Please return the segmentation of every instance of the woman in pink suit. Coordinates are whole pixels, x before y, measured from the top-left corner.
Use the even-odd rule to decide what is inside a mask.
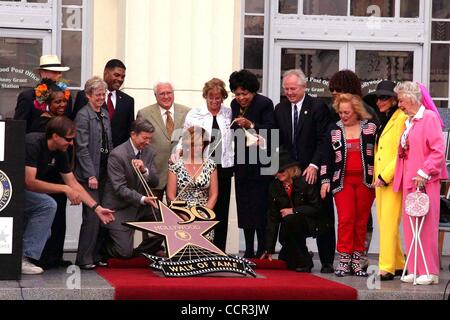
[[[407,195],[419,188],[425,191],[430,200],[430,207],[425,219],[420,236],[430,276],[428,277],[420,252],[417,261],[417,283],[422,285],[437,284],[439,280],[438,230],[440,205],[440,180],[448,178],[445,163],[445,147],[442,132],[443,123],[427,91],[423,85],[413,82],[404,82],[397,85],[394,91],[398,94],[399,106],[408,117],[405,123],[405,129],[402,135],[399,147],[399,151],[394,179],[394,191],[402,190],[404,202]],[[405,249],[409,250],[413,236],[409,221],[409,217],[405,212],[405,206],[403,202],[403,221]],[[404,282],[413,283],[414,257],[414,252],[412,252],[408,264],[408,270],[412,273],[400,279]]]

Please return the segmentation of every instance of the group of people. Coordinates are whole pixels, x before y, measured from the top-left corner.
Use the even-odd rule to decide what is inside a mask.
[[[108,257],[128,258],[141,253],[164,254],[161,237],[146,235],[137,249],[133,247],[133,232],[121,222],[159,219],[157,201],[183,201],[187,207],[200,205],[213,210],[220,224],[206,236],[225,252],[232,177],[235,181],[238,226],[245,232],[245,258],[272,259],[277,241],[282,245],[278,258],[286,261],[288,268],[301,272],[311,272],[313,261],[306,245],[307,237],[316,237],[322,273],[333,273],[337,276],[366,276],[367,252],[370,242],[371,208],[375,198],[380,232],[379,272],[381,280],[391,280],[403,270],[405,264],[399,230],[400,221],[406,218],[404,200],[407,194],[420,188],[430,196],[430,209],[422,229],[422,243],[430,275],[428,278],[423,262],[418,264],[419,284],[437,283],[439,274],[438,233],[440,180],[447,178],[444,156],[445,147],[441,130],[442,121],[424,86],[413,82],[394,83],[387,80],[380,82],[375,92],[363,97],[359,78],[351,70],[341,70],[331,77],[329,88],[333,98],[332,107],[306,93],[307,81],[302,70],[288,70],[283,74],[282,85],[286,99],[274,107],[272,100],[259,93],[259,81],[253,73],[244,69],[230,74],[229,87],[234,96],[230,106],[223,104],[228,95],[225,82],[217,78],[206,81],[202,92],[205,104],[191,109],[176,103],[172,83],[160,81],[153,86],[156,104],[140,109],[134,121],[134,99],[121,91],[126,69],[123,63],[115,59],[106,64],[103,79],[95,77],[88,80],[83,91],[78,93],[72,109],[66,87],[57,81],[65,69],[56,56],[43,56],[55,60],[51,64],[41,59],[41,82],[34,91],[26,94],[30,100],[25,106],[24,95],[19,96],[15,119],[27,120],[27,131],[42,131],[27,134],[26,194],[23,273],[40,273],[46,268],[68,264],[62,258],[65,227],[65,204],[67,198],[73,204],[83,203],[83,216],[76,264],[85,269],[105,265]],[[405,247],[409,248],[413,236],[408,224],[404,223]],[[265,170],[276,159],[280,160],[275,174],[267,174]],[[135,170],[145,178],[152,191],[147,194]],[[333,199],[337,209],[337,241],[335,231]],[[336,250],[340,256],[335,270],[333,265]],[[411,274],[401,280],[412,283]],[[413,256],[407,268],[413,270]]]

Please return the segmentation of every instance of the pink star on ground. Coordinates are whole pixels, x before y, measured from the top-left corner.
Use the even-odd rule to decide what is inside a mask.
[[[176,255],[180,251],[189,245],[196,246],[209,251],[225,256],[226,254],[223,252],[207,239],[203,234],[210,230],[214,226],[219,222],[217,221],[197,221],[187,224],[181,224],[179,223],[185,221],[181,218],[163,203],[159,201],[159,205],[161,213],[162,221],[154,222],[128,222],[127,225],[145,231],[161,235],[165,237],[169,259]]]

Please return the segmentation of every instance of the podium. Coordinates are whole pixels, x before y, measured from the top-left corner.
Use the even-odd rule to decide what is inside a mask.
[[[25,133],[26,121],[19,121],[8,120],[4,121],[0,121],[0,280],[20,280],[21,272],[22,244],[23,222],[24,186],[25,156]]]

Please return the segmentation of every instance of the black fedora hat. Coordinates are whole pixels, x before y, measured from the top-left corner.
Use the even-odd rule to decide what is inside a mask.
[[[278,172],[283,171],[293,166],[299,166],[300,164],[291,157],[290,152],[283,148],[280,148],[278,155],[279,157],[279,168]]]
[[[364,101],[368,104],[373,107],[376,107],[376,103],[377,97],[384,96],[393,97],[397,97],[397,95],[394,91],[395,86],[396,88],[396,83],[393,82],[389,80],[384,80],[380,82],[379,82],[377,86],[375,91],[370,93],[365,96],[364,97]]]

